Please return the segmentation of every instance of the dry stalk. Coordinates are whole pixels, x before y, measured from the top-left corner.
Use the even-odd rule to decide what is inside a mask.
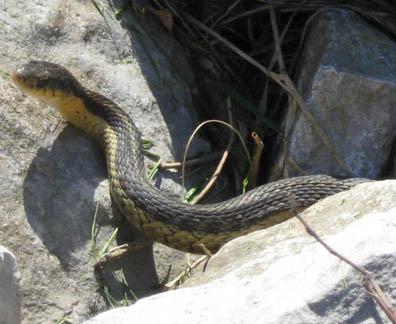
[[[193,138],[195,137],[195,135],[199,130],[201,128],[205,125],[209,123],[219,123],[228,127],[238,136],[241,141],[243,147],[245,151],[250,164],[251,164],[251,160],[249,154],[249,152],[244,142],[241,134],[231,125],[223,121],[219,120],[209,120],[200,124],[194,131],[190,137],[187,143],[186,148],[183,159],[182,172],[182,184],[184,188],[185,174],[185,163],[187,154]]]
[[[205,255],[196,261],[184,271],[179,274],[176,278],[169,282],[165,284],[165,287],[169,289],[173,288],[178,284],[179,284],[182,279],[193,269],[203,262],[204,261],[208,259],[208,256]]]
[[[251,135],[255,142],[256,146],[256,151],[253,158],[253,161],[250,168],[248,183],[249,188],[255,188],[256,186],[260,160],[262,155],[263,147],[264,149],[264,144],[260,138],[257,133],[253,132]]]
[[[392,306],[392,304],[386,296],[379,285],[374,278],[372,273],[371,273],[364,268],[356,264],[335,250],[324,241],[310,226],[302,217],[297,211],[296,205],[294,197],[290,197],[291,207],[293,214],[303,225],[307,233],[313,237],[330,253],[349,265],[363,275],[363,285],[366,289],[368,291],[369,295],[373,297],[380,307],[385,313],[389,319],[393,324],[396,324],[396,315],[395,311]]]
[[[186,167],[190,167],[206,163],[212,161],[216,159],[223,154],[220,150],[216,152],[210,153],[204,156],[192,159],[186,161],[185,165]],[[169,162],[165,163],[161,163],[159,167],[159,168],[163,170],[170,169],[182,168],[182,162]]]
[[[212,187],[217,179],[229,155],[230,150],[235,138],[235,132],[231,131],[229,139],[227,146],[219,163],[210,180],[199,194],[192,202],[192,204],[196,204],[197,203],[203,198]],[[231,106],[231,102],[229,98],[227,98],[227,107],[229,118],[229,122],[231,126],[233,123],[232,119]]]

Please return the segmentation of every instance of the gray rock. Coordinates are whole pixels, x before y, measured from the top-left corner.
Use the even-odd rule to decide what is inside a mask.
[[[95,317],[83,324],[115,323],[120,324],[133,322],[146,323],[192,323],[255,323],[259,322],[272,323],[316,324],[321,323],[385,323],[389,322],[362,285],[361,275],[332,255],[313,239],[306,234],[296,218],[268,229],[253,233],[230,242],[223,247],[208,264],[209,282],[199,286],[181,289],[142,299],[134,305],[109,311]],[[393,274],[396,270],[394,260],[396,256],[396,181],[363,184],[349,191],[325,199],[303,213],[304,219],[310,223],[315,213],[315,221],[312,225],[331,247],[373,273],[375,277],[391,300],[396,298],[396,280]],[[211,268],[221,266],[223,271],[210,276]]]
[[[0,324],[19,324],[21,321],[21,276],[17,266],[15,256],[6,248],[0,245]]]
[[[0,130],[0,243],[6,244],[16,254],[24,280],[23,295],[23,323],[53,323],[65,316],[75,324],[108,307],[104,291],[100,288],[94,274],[91,247],[91,227],[96,205],[98,209],[97,223],[101,230],[97,236],[98,248],[102,247],[121,218],[112,210],[103,155],[93,141],[80,131],[66,124],[53,109],[25,96],[11,84],[7,75],[0,73],[0,118],[2,126]],[[86,86],[111,98],[131,114],[146,139],[154,140],[155,146],[152,151],[166,160],[180,160],[187,139],[198,121],[191,103],[191,88],[195,82],[181,51],[158,23],[154,32],[172,51],[172,63],[166,51],[154,42],[132,16],[129,21],[139,32],[140,38],[129,40],[129,34],[114,17],[112,9],[107,1],[97,1],[103,17],[90,1],[23,1],[0,1],[0,18],[2,25],[0,32],[0,65],[10,72],[31,59],[47,60],[64,65]],[[185,268],[186,254],[158,245],[135,253],[116,266],[123,271],[127,283],[139,298],[157,291],[161,282],[176,275]],[[101,274],[99,285],[102,281],[116,301],[124,301],[125,286],[120,280],[121,272],[107,267]],[[177,195],[183,192],[176,172],[164,172],[156,180],[156,185]],[[208,149],[208,144],[198,137],[193,154]],[[127,224],[123,223],[121,236],[134,238]]]
[[[394,108],[396,104],[396,44],[381,32],[364,22],[357,14],[344,10],[333,9],[320,12],[311,22],[301,59],[298,86],[306,101],[308,109],[324,132],[333,148],[342,157],[353,176],[377,178],[388,160],[396,130]],[[307,174],[329,174],[337,176],[346,176],[299,109],[295,118],[290,109],[286,124],[286,129],[292,129],[289,138],[289,156],[283,150],[277,160],[277,165],[271,178],[277,178],[284,162],[289,157]],[[283,178],[303,174],[292,165],[286,162],[285,168],[281,174]]]

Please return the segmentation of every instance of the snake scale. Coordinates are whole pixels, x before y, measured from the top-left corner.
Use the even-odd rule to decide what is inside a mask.
[[[93,137],[104,150],[108,171],[111,195],[123,215],[138,229],[151,239],[177,249],[198,254],[204,254],[203,246],[214,254],[225,243],[234,238],[256,230],[268,227],[291,217],[290,206],[290,195],[293,195],[297,207],[301,209],[309,206],[323,198],[348,189],[358,184],[369,180],[355,178],[342,180],[322,175],[303,176],[281,180],[263,185],[244,194],[223,202],[204,205],[190,205],[169,197],[150,183],[146,176],[144,165],[139,131],[127,113],[117,105],[105,97],[83,87],[72,74],[62,67],[53,63],[37,61],[32,61],[11,74],[12,81],[24,92],[56,108],[67,120]]]

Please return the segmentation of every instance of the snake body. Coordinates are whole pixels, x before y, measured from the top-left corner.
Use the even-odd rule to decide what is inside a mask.
[[[223,202],[205,205],[190,205],[171,198],[150,183],[146,177],[144,165],[139,131],[127,113],[112,101],[101,95],[85,88],[64,68],[56,64],[37,61],[32,61],[11,74],[12,81],[23,91],[55,107],[66,119],[92,136],[104,150],[106,159],[112,197],[122,214],[138,229],[151,239],[177,249],[193,253],[204,254],[203,246],[211,252],[215,252],[225,243],[238,236],[279,223],[291,217],[290,206],[290,195],[294,197],[295,203],[299,209],[307,207],[323,198],[349,189],[359,183],[369,181],[365,179],[339,179],[322,175],[304,176],[281,180],[263,185],[242,195]]]

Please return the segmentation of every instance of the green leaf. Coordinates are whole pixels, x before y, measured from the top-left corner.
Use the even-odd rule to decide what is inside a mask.
[[[151,180],[153,179],[158,172],[159,171],[159,167],[161,163],[162,158],[159,158],[155,165],[152,168],[149,172],[148,175],[148,179]]]

